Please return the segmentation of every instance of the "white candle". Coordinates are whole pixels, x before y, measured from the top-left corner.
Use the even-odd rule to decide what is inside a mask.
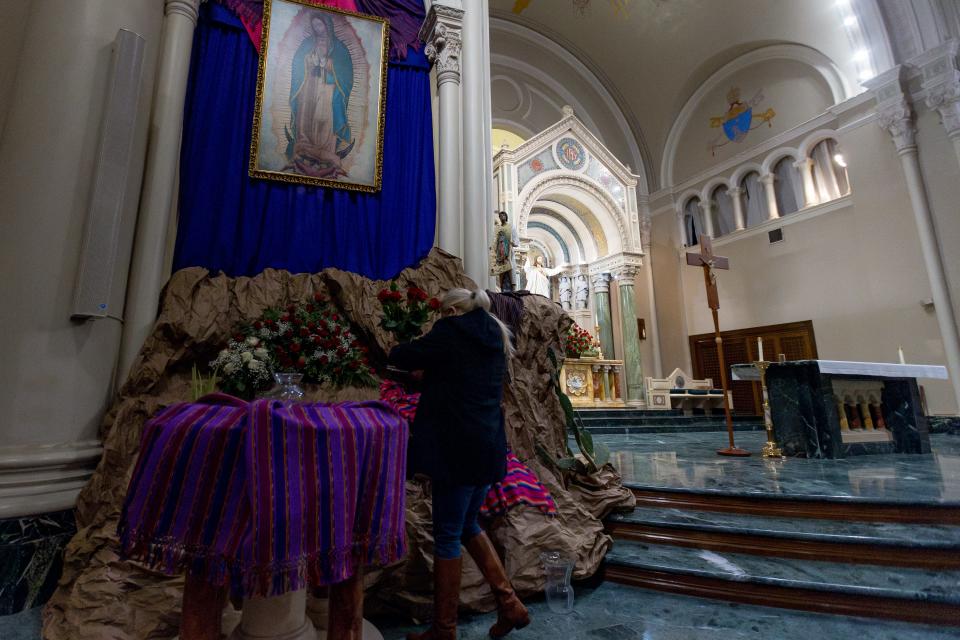
[[[904,353],[902,347],[898,347],[899,362],[901,365],[906,364]]]
[[[764,361],[764,359],[763,342],[762,337],[758,337],[757,340],[758,349],[759,355],[759,361]]]

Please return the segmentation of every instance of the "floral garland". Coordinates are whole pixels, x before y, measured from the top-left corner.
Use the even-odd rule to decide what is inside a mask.
[[[304,382],[317,384],[328,382],[335,386],[376,386],[376,380],[367,358],[367,349],[355,338],[346,319],[329,304],[325,297],[318,293],[310,301],[288,305],[285,309],[267,308],[258,320],[242,326],[210,365],[220,376],[220,387],[223,392],[248,398],[270,386],[275,372],[301,373]]]
[[[423,326],[429,319],[431,314],[440,310],[440,301],[435,298],[430,298],[426,292],[415,286],[408,287],[405,293],[400,291],[396,282],[392,282],[389,287],[380,291],[377,296],[382,306],[383,316],[380,322],[380,326],[387,331],[393,333],[397,340],[402,343],[411,341],[421,335]]]
[[[564,352],[567,357],[576,358],[581,357],[584,353],[595,352],[596,348],[595,340],[592,335],[577,324],[572,323],[564,340]]]

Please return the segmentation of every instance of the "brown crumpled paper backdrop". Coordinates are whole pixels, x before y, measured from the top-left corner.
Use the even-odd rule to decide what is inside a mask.
[[[163,292],[159,317],[101,427],[105,453],[94,475],[79,496],[77,512],[79,530],[65,551],[64,571],[58,589],[43,611],[43,637],[48,640],[77,640],[173,638],[177,632],[183,579],[167,577],[118,558],[115,531],[126,490],[136,459],[143,423],[161,407],[190,398],[190,366],[212,360],[237,323],[258,317],[265,308],[300,301],[317,292],[328,293],[353,324],[359,336],[369,345],[374,362],[382,362],[394,340],[379,327],[379,306],[375,294],[387,284],[333,269],[316,274],[294,274],[269,269],[254,277],[229,278],[192,267],[175,273]],[[599,520],[613,509],[633,506],[633,498],[611,466],[589,478],[575,478],[568,487],[535,457],[534,443],[559,456],[566,440],[563,413],[551,387],[548,348],[559,350],[560,336],[570,322],[557,305],[543,298],[528,296],[517,342],[518,354],[511,366],[512,380],[504,399],[508,439],[517,455],[535,471],[556,499],[560,515],[549,519],[533,508],[517,508],[493,524],[490,533],[505,559],[507,571],[519,592],[530,595],[544,587],[538,553],[547,549],[563,551],[576,559],[575,578],[592,576],[610,545]],[[421,619],[429,611],[431,600],[432,545],[429,482],[407,482],[407,520],[409,553],[406,561],[367,575],[367,611],[400,611]],[[417,267],[405,270],[397,279],[401,286],[415,284],[434,296],[455,286],[474,286],[462,273],[461,261],[436,250]],[[493,599],[473,562],[466,560],[461,603],[469,610],[490,610]],[[376,389],[318,389],[308,390],[312,399],[326,401],[377,398]]]

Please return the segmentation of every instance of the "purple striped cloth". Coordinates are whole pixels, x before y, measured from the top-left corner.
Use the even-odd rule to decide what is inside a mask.
[[[405,470],[408,423],[389,406],[380,402],[284,405],[274,400],[259,400],[249,404],[221,393],[193,402],[168,407],[147,423],[118,529],[122,553],[169,575],[185,570],[215,585],[229,585],[236,596],[263,596],[340,582],[352,576],[355,555],[365,564],[390,564],[405,555]]]

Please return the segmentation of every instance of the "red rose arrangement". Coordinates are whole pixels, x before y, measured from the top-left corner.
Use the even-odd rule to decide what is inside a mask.
[[[225,392],[244,397],[250,397],[271,385],[273,372],[302,373],[304,382],[317,384],[328,382],[338,387],[349,386],[376,386],[376,381],[367,358],[367,349],[355,338],[346,319],[319,292],[307,301],[281,308],[267,308],[259,319],[242,327],[211,364],[220,376],[220,387]]]
[[[582,354],[596,350],[596,346],[595,341],[592,335],[574,322],[570,327],[564,341],[564,351],[567,357],[579,358]]]
[[[422,332],[422,327],[430,318],[432,314],[440,310],[440,303],[438,299],[432,298],[423,290],[415,286],[408,287],[404,293],[394,281],[389,287],[380,291],[377,297],[382,306],[383,316],[380,322],[380,326],[387,331],[392,332],[399,342],[408,342],[420,336]]]

